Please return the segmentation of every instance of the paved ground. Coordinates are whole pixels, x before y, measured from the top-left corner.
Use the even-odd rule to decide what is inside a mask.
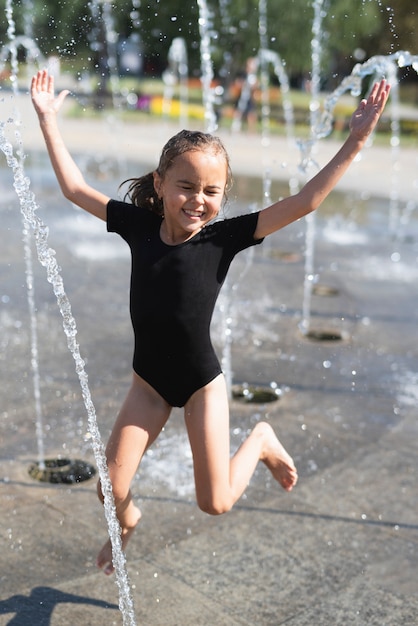
[[[310,328],[340,333],[340,341],[312,341],[299,333],[303,296],[305,223],[297,224],[269,240],[251,256],[237,260],[221,304],[232,306],[232,366],[234,383],[277,384],[283,395],[273,404],[245,404],[231,400],[231,438],[235,447],[259,418],[269,419],[298,463],[300,483],[289,495],[272,483],[264,466],[259,468],[244,497],[230,514],[214,519],[199,512],[194,502],[191,460],[180,411],[175,413],[133,485],[143,513],[143,523],[128,547],[127,560],[137,623],[149,626],[275,625],[310,626],[411,626],[418,623],[417,403],[418,399],[417,329],[418,228],[416,218],[400,226],[397,242],[387,234],[390,215],[387,199],[398,189],[402,202],[416,198],[417,152],[402,150],[393,169],[389,149],[372,149],[351,170],[341,187],[351,192],[347,197],[334,195],[317,220],[315,268],[323,294],[312,297]],[[74,486],[43,484],[28,477],[28,466],[37,455],[30,361],[29,329],[19,213],[10,170],[2,167],[1,309],[1,341],[2,419],[0,423],[0,531],[4,540],[0,558],[0,626],[99,626],[122,623],[116,583],[95,570],[95,555],[106,534],[106,524],[96,499],[94,480]],[[129,263],[123,244],[103,231],[102,226],[61,200],[47,163],[36,154],[26,161],[41,217],[50,228],[50,245],[55,249],[72,306],[102,435],[106,438],[129,381],[131,334],[127,311]],[[39,264],[34,264],[46,456],[93,459],[86,433],[85,412],[51,288]],[[92,179],[114,194],[116,187],[104,163],[111,163],[118,181],[134,173],[126,160],[150,165],[173,128],[167,124],[115,125],[67,120],[62,123],[68,141]],[[258,137],[225,135],[235,173],[239,174],[236,189],[241,196],[259,198],[261,185],[247,176],[258,176],[267,160]],[[292,147],[278,139],[271,142],[270,158],[280,179],[297,170]],[[35,120],[24,102],[20,102],[24,148],[29,152],[42,149]],[[221,313],[216,311],[213,337],[222,351]],[[336,144],[329,140],[320,146],[317,159],[321,164]],[[364,198],[379,191],[378,198],[365,207]]]

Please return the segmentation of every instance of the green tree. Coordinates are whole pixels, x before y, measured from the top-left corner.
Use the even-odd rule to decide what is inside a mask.
[[[418,29],[416,0],[404,0],[394,3],[390,0],[330,0],[324,0],[322,69],[324,81],[333,82],[351,70],[363,50],[366,57],[376,54],[387,54],[403,48],[417,54],[416,33]],[[103,36],[90,9],[92,3],[84,0],[12,0],[17,34],[23,33],[29,24],[39,48],[45,55],[58,54],[65,63],[76,72],[85,69],[95,70]],[[197,0],[188,3],[179,0],[100,0],[110,6],[114,29],[120,37],[125,38],[135,31],[141,36],[148,70],[158,73],[165,67],[169,47],[174,37],[183,37],[187,43],[190,73],[198,75],[200,70],[200,55],[199,14]],[[259,23],[259,0],[206,0],[213,15],[213,58],[217,74],[226,66],[232,76],[243,68],[247,58],[254,55],[260,48]],[[266,39],[268,47],[277,52],[286,63],[288,74],[295,78],[309,73],[311,66],[312,23],[314,15],[313,0],[267,0],[267,28]],[[7,23],[4,18],[0,23],[0,42],[7,42]],[[6,0],[0,0],[0,10],[4,13]]]

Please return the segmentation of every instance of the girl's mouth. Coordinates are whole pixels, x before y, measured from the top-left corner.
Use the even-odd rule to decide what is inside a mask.
[[[188,216],[192,218],[200,218],[203,216],[203,212],[199,211],[195,211],[187,209],[183,209],[184,213]]]

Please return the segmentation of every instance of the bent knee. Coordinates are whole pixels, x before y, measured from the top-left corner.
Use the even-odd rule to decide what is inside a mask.
[[[117,483],[112,483],[111,486],[112,490],[112,494],[114,503],[117,507],[126,502],[129,497],[130,499],[130,492],[129,487],[127,490],[124,485],[119,487]],[[100,478],[97,482],[97,493],[99,501],[103,504],[105,499],[102,488]]]
[[[232,509],[233,503],[232,499],[224,500],[226,499],[218,499],[198,498],[197,503],[201,511],[214,516],[221,515],[228,512]]]

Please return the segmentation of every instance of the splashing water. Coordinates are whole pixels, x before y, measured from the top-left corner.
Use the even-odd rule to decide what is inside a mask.
[[[218,125],[215,110],[215,104],[216,98],[214,89],[212,87],[212,82],[214,77],[214,73],[211,54],[211,42],[212,20],[206,0],[197,0],[199,11],[200,50],[201,60],[201,71],[202,75],[201,80],[203,92],[203,99],[205,119],[206,132],[211,133],[215,131]]]
[[[40,470],[45,469],[44,433],[43,422],[43,417],[41,401],[39,361],[38,340],[38,331],[35,300],[34,282],[33,259],[29,225],[24,218],[22,218],[23,228],[22,232],[23,236],[24,252],[25,269],[27,292],[27,298],[30,322],[31,352],[31,366],[32,370],[35,414],[36,432],[38,451],[38,461]]]
[[[286,134],[288,139],[294,140],[295,129],[293,105],[289,97],[290,86],[289,81],[286,71],[286,65],[277,52],[266,49],[261,49],[259,53],[259,58],[264,60],[272,65],[273,71],[280,84],[280,91],[283,103],[283,108],[285,123]]]
[[[407,51],[399,51],[388,56],[376,55],[371,57],[365,62],[356,64],[351,73],[343,79],[338,87],[324,100],[323,111],[313,128],[313,135],[318,139],[326,137],[331,133],[333,121],[333,110],[339,99],[344,93],[349,91],[354,96],[359,96],[361,92],[362,81],[364,77],[372,76],[381,77],[394,76],[393,70],[397,67],[404,67],[411,66],[418,74],[418,55],[413,55]]]
[[[34,231],[36,245],[39,261],[47,269],[47,279],[52,285],[63,320],[64,331],[67,337],[67,344],[74,359],[81,387],[84,402],[88,415],[89,434],[92,441],[92,446],[98,468],[104,499],[104,505],[113,551],[118,584],[121,589],[129,589],[127,576],[125,570],[125,559],[121,547],[119,522],[116,517],[111,484],[108,475],[104,450],[97,424],[96,415],[89,388],[87,376],[76,339],[77,329],[68,298],[64,290],[63,282],[55,256],[55,251],[48,246],[48,239],[49,229],[39,218],[35,212],[38,208],[33,194],[30,190],[30,181],[24,174],[22,166],[14,155],[12,146],[5,136],[5,122],[0,122],[0,148],[6,157],[7,165],[13,170],[14,178],[14,187],[19,199],[24,218]],[[130,620],[123,623],[134,625],[133,604],[127,593],[121,600],[121,607],[124,617],[126,611]]]
[[[295,133],[294,128],[294,117],[293,106],[289,96],[290,86],[284,63],[278,53],[267,49],[261,48],[258,54],[258,58],[261,71],[262,109],[262,144],[264,148],[268,148],[270,144],[270,113],[268,75],[268,65],[271,64],[274,73],[279,81],[284,115],[287,139],[293,141]],[[272,203],[271,194],[271,186],[272,182],[270,169],[266,167],[263,176],[263,207],[268,206]]]
[[[34,231],[36,247],[39,261],[47,270],[47,279],[52,285],[63,320],[63,325],[67,340],[67,345],[73,356],[82,392],[83,400],[87,411],[89,432],[91,443],[99,473],[104,499],[104,508],[110,536],[117,583],[120,591],[120,608],[126,625],[135,626],[135,620],[133,602],[130,596],[128,577],[126,571],[126,563],[121,544],[120,533],[120,528],[116,515],[111,484],[107,469],[104,449],[97,423],[95,408],[92,401],[88,383],[88,378],[76,339],[77,330],[70,303],[64,289],[63,282],[55,256],[55,251],[48,246],[49,229],[39,218],[36,214],[37,206],[34,195],[30,190],[30,181],[25,175],[21,164],[14,155],[12,145],[7,139],[5,133],[6,122],[0,122],[0,148],[6,157],[7,165],[12,169],[14,177],[14,187],[20,202],[22,212],[27,223]]]
[[[324,101],[322,114],[319,111],[319,96],[322,20],[324,16],[323,0],[314,0],[315,15],[312,30],[313,34],[312,45],[312,78],[311,113],[311,135],[308,142],[301,142],[300,146],[302,157],[300,167],[305,174],[310,166],[318,167],[312,157],[312,149],[317,141],[328,136],[332,132],[334,118],[333,111],[340,97],[346,92],[358,97],[361,92],[362,82],[365,77],[372,76],[379,78],[386,77],[392,88],[392,96],[391,101],[392,111],[391,115],[392,187],[389,211],[389,232],[396,237],[399,233],[400,221],[397,169],[400,142],[399,99],[397,75],[397,68],[411,66],[418,74],[418,57],[406,51],[399,51],[388,56],[376,55],[361,64],[356,65],[349,76],[345,77],[340,84]],[[301,330],[305,335],[309,330],[312,289],[316,280],[314,265],[315,218],[312,212],[306,217],[307,227],[305,250],[305,274],[302,319],[300,326]]]
[[[168,68],[164,71],[162,76],[164,84],[163,103],[162,108],[164,117],[169,116],[174,95],[174,85],[179,84],[180,116],[180,128],[186,128],[188,124],[188,86],[187,82],[188,72],[188,61],[186,43],[184,39],[176,36],[173,40],[168,52]]]
[[[29,235],[29,227],[33,229],[39,262],[47,269],[47,279],[52,285],[63,320],[63,325],[68,347],[74,359],[88,418],[89,435],[91,439],[93,451],[98,469],[104,501],[104,509],[111,543],[116,580],[119,590],[119,606],[122,613],[124,626],[136,626],[135,615],[126,568],[126,562],[121,543],[121,530],[116,514],[111,483],[107,468],[104,449],[97,423],[96,412],[91,397],[87,375],[76,338],[77,331],[69,300],[65,292],[60,270],[55,258],[55,251],[48,246],[49,229],[36,214],[37,206],[34,196],[30,189],[30,180],[25,174],[23,164],[24,159],[21,134],[19,130],[20,118],[17,111],[16,116],[7,121],[15,125],[15,137],[19,148],[18,159],[14,154],[12,145],[5,135],[6,122],[0,122],[0,148],[5,156],[7,164],[13,171],[14,187],[19,200],[24,228],[23,228],[29,310],[31,318],[31,361],[33,372],[37,421],[37,434],[40,441],[40,468],[44,463],[41,412],[38,361],[38,347],[33,282],[32,256]],[[9,49],[11,54],[12,82],[14,94],[17,94],[18,63],[14,21],[11,0],[7,0],[6,13],[8,24]]]
[[[319,139],[326,137],[331,133],[333,122],[333,111],[339,99],[345,92],[349,92],[354,96],[360,96],[363,79],[369,76],[378,78],[386,77],[391,85],[391,138],[390,142],[392,165],[392,186],[389,211],[389,233],[396,238],[399,234],[400,224],[400,213],[398,191],[397,163],[399,158],[400,138],[399,88],[397,74],[397,69],[410,66],[418,74],[418,55],[413,55],[408,51],[399,51],[388,56],[377,55],[373,56],[363,63],[355,66],[350,75],[344,78],[340,84],[332,93],[328,95],[324,102],[322,115],[318,118],[313,129],[314,136]]]
[[[322,50],[322,21],[325,14],[323,6],[325,0],[314,0],[313,4],[314,10],[314,18],[312,26],[311,56],[312,62],[311,99],[310,104],[310,139],[305,145],[305,156],[302,160],[302,169],[307,177],[308,170],[312,165],[316,165],[312,158],[312,150],[318,138],[319,138],[315,131],[319,112],[319,101],[320,73]],[[300,325],[301,331],[305,334],[309,331],[311,303],[314,280],[314,245],[316,233],[316,218],[315,213],[310,213],[305,218],[306,223],[305,256],[305,273],[302,312],[302,319]]]
[[[38,331],[36,310],[32,250],[29,225],[22,214],[22,234],[24,253],[26,284],[26,290],[30,324],[31,369],[34,399],[36,434],[38,450],[38,463],[41,470],[45,469],[44,432],[41,399],[38,342]],[[0,67],[2,67],[10,54],[12,94],[16,98],[18,91],[17,75],[18,71],[18,45],[24,44],[29,47],[28,42],[17,39],[15,33],[15,25],[11,0],[7,0],[6,13],[8,24],[8,30],[9,44],[2,49],[0,57]],[[13,120],[17,132],[21,121],[19,113],[16,109],[13,115]],[[24,155],[19,151],[19,163],[23,166]]]
[[[95,27],[90,37],[90,46],[93,52],[100,52],[99,56],[101,67],[101,80],[98,84],[98,94],[104,96],[106,93],[106,87],[107,77],[109,78],[113,109],[117,108],[116,94],[119,93],[119,78],[117,64],[117,52],[116,47],[118,36],[115,30],[114,21],[112,13],[112,6],[110,2],[100,2],[97,0],[92,0],[88,5],[92,16]]]

